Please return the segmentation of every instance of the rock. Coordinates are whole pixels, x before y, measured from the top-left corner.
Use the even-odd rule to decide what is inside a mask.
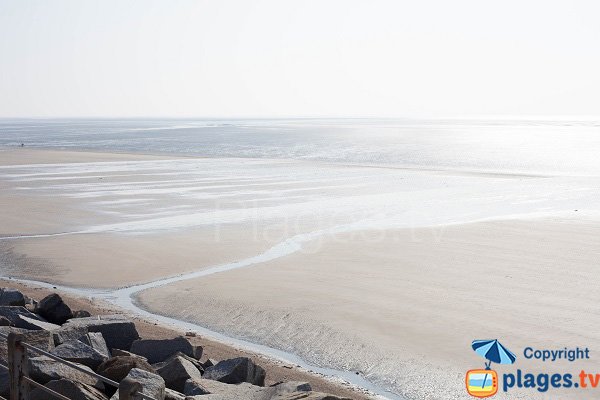
[[[266,388],[244,383],[233,385],[223,383],[218,381],[203,379],[198,382],[212,394],[206,395],[198,395],[186,397],[186,400],[194,399],[192,400],[206,400],[210,399],[219,400],[269,400],[269,394],[265,394],[265,390]]]
[[[52,331],[36,330],[35,331],[11,327],[0,327],[0,333],[1,333],[7,336],[11,333],[21,334],[24,341],[36,347],[46,351],[50,351],[54,349],[54,344],[52,338]],[[0,359],[4,360],[8,360],[7,349],[7,341],[4,337],[0,336]],[[38,353],[28,350],[29,357],[35,357],[39,355]]]
[[[10,398],[9,397],[10,385],[10,377],[8,371],[8,369],[0,367],[0,396],[4,397],[6,399]]]
[[[15,289],[9,288],[0,288],[0,306],[25,306],[26,302],[24,295],[19,291]]]
[[[271,390],[275,390],[274,394],[280,394],[296,392],[307,392],[312,390],[311,385],[307,382],[302,382],[290,381],[288,382],[283,382],[270,386]]]
[[[247,382],[259,386],[264,386],[266,374],[265,370],[261,367],[257,365],[250,359],[246,357],[239,357],[232,359],[224,360],[211,367],[207,368],[204,374],[204,379],[211,379],[230,384],[237,384],[243,382]]]
[[[70,341],[62,344],[56,347],[51,353],[55,355],[67,360],[79,363],[87,366],[94,370],[102,363],[108,359],[108,357],[90,346],[80,341]]]
[[[58,294],[54,293],[47,296],[38,303],[36,309],[37,313],[48,321],[55,324],[61,325],[73,317],[71,309],[66,305]]]
[[[183,392],[186,396],[205,395],[210,393],[198,380],[192,379],[188,379],[185,383],[184,385]]]
[[[188,356],[198,359],[202,356],[202,347],[192,345],[187,338],[181,336],[173,339],[157,340],[148,340],[144,339],[133,342],[130,351],[133,353],[146,357],[151,364],[157,363],[166,360],[177,352],[180,352]]]
[[[309,391],[311,392],[295,392],[281,395],[277,395],[271,398],[271,400],[302,400],[300,399],[309,400],[353,400],[349,398],[341,397],[319,392],[315,392]]]
[[[186,398],[186,396],[180,393],[167,388],[165,390],[165,400],[185,400]]]
[[[41,330],[29,330],[11,327],[0,327],[0,332],[7,336],[11,333],[15,333],[20,334],[25,342],[46,351],[50,351],[54,349],[54,345],[52,339],[52,332]],[[8,360],[7,347],[7,339],[0,336],[0,359],[4,360]],[[31,350],[27,350],[29,357],[37,357],[39,354]]]
[[[54,391],[67,397],[72,400],[107,400],[108,398],[104,393],[93,387],[88,385],[66,379],[61,379],[48,382],[44,386]],[[46,392],[39,388],[37,388],[31,391],[30,396],[30,400],[46,400],[52,398],[54,398]]]
[[[41,321],[37,318],[32,318],[28,316],[22,315],[19,317],[23,322],[35,327],[40,328],[37,330],[46,330],[48,331],[60,329],[60,325],[56,325],[48,322],[42,321]]]
[[[83,310],[78,310],[73,312],[73,318],[82,318],[91,317],[91,313],[87,311]]]
[[[40,383],[44,384],[54,380],[67,379],[93,386],[101,390],[104,390],[104,384],[98,379],[77,370],[66,365],[53,360],[47,357],[35,357],[29,359],[29,373],[32,379],[33,379]],[[82,365],[78,365],[89,372],[93,372],[89,367]]]
[[[177,356],[171,359],[163,366],[156,371],[164,380],[167,387],[176,391],[183,392],[186,381],[191,378],[196,379],[201,379],[202,376],[199,370],[189,361],[183,357]]]
[[[204,369],[201,363],[196,359],[188,356],[180,352],[177,352],[164,362],[153,364],[153,365],[157,370],[170,362],[173,358],[177,357],[181,357],[184,358],[194,365],[202,375],[204,373]]]
[[[61,327],[61,328],[53,331],[53,339],[56,347],[60,344],[76,340],[78,340],[84,335],[88,333],[88,331],[86,327],[71,328],[67,327]]]
[[[35,314],[32,313],[22,306],[0,306],[0,316],[9,320],[14,327],[32,330],[39,330],[49,328],[60,327],[48,324]]]
[[[164,400],[166,395],[165,382],[161,377],[153,373],[135,368],[128,373],[127,377],[133,379],[141,384],[143,389],[142,392],[147,395],[157,400]],[[118,390],[111,398],[111,400],[119,400]],[[176,398],[180,400],[180,397]]]
[[[217,364],[217,361],[211,358],[208,358],[202,365],[203,369],[205,370],[208,368]]]
[[[266,387],[255,386],[245,382],[240,384],[232,385],[212,380],[203,379],[197,382],[206,390],[212,394],[209,396],[203,395],[196,397],[189,397],[185,400],[195,399],[236,400],[240,399],[249,400],[277,400],[292,394],[300,398],[314,392],[310,392],[311,389],[309,384],[305,382],[289,382],[277,384],[276,386]]]
[[[79,338],[78,340],[86,344],[103,355],[107,359],[111,357],[111,354],[101,333],[97,332],[89,332]]]
[[[71,319],[62,327],[67,328],[86,328],[90,332],[100,332],[104,338],[109,349],[117,349],[130,350],[132,342],[140,338],[134,323],[128,319],[118,315],[107,315],[103,316]]]
[[[25,302],[26,305],[36,305],[37,303],[38,302],[34,299],[29,297],[30,296],[24,295],[23,295]]]
[[[7,317],[1,316],[0,319],[0,326],[12,326],[12,325],[11,321],[6,318]]]
[[[118,357],[113,357],[107,360],[98,366],[97,371],[99,374],[114,381],[119,382],[129,374],[130,370],[135,369],[144,370],[148,372],[155,373],[155,369],[148,363],[139,357],[117,356]]]
[[[141,359],[145,361],[146,362],[148,362],[148,360],[144,357],[130,352],[125,350],[117,349],[113,349],[112,354],[112,356],[123,356],[136,357]]]
[[[53,339],[53,331],[37,330],[39,331],[30,331],[22,332],[23,338],[24,341],[40,349],[47,351],[52,351],[55,347]]]

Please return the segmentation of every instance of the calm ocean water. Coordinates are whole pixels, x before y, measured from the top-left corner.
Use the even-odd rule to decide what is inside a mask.
[[[393,165],[401,167],[571,175],[600,175],[600,121],[492,121],[345,119],[271,120],[142,120],[138,119],[122,120],[10,120],[0,120],[0,146],[17,146],[21,143],[31,147],[46,147],[66,149],[88,149],[106,151],[181,154],[211,157],[241,157],[312,160],[344,163]]]

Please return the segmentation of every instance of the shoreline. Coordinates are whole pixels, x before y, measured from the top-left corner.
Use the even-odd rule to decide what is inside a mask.
[[[530,172],[507,170],[485,170],[454,168],[432,168],[424,166],[369,163],[363,163],[339,162],[327,160],[294,158],[245,157],[238,156],[218,157],[211,157],[198,154],[184,154],[172,152],[122,151],[115,149],[81,148],[71,148],[36,146],[22,148],[15,146],[0,146],[0,152],[22,151],[70,153],[123,156],[165,160],[188,159],[216,160],[220,159],[241,160],[259,160],[267,162],[275,162],[305,164],[328,166],[343,168],[362,168],[405,171],[465,176],[474,176],[507,179],[532,179],[562,177],[593,177],[598,175],[584,175],[550,174],[538,172]]]
[[[183,335],[190,330],[198,334],[187,339],[202,345],[205,349],[205,353],[218,360],[227,358],[245,356],[254,360],[266,370],[268,382],[272,384],[282,381],[306,381],[310,383],[314,390],[359,400],[369,400],[389,397],[382,397],[361,387],[334,376],[325,374],[314,370],[285,359],[271,356],[242,346],[236,346],[233,342],[222,341],[199,332],[203,328],[195,325],[176,320],[170,323],[160,320],[161,315],[154,315],[148,312],[144,315],[131,310],[124,309],[103,299],[83,293],[77,293],[78,289],[57,286],[50,283],[4,277],[0,277],[0,286],[18,289],[27,295],[40,297],[52,293],[57,293],[63,297],[67,303],[75,304],[76,308],[88,310],[94,315],[122,314],[133,319],[143,339],[164,339],[179,335]]]
[[[175,283],[247,267],[277,259],[301,250],[303,242],[312,240],[321,235],[327,235],[330,231],[298,235],[298,243],[294,244],[294,237],[280,243],[260,254],[247,259],[160,279],[140,284],[134,284],[121,288],[111,289],[107,288],[73,287],[46,282],[20,278],[0,277],[0,279],[9,279],[16,282],[50,288],[79,296],[92,296],[139,317],[143,317],[159,321],[167,325],[183,327],[198,331],[204,336],[210,337],[222,343],[240,347],[284,362],[295,364],[310,372],[314,372],[329,379],[340,379],[353,387],[358,391],[373,397],[381,396],[393,400],[405,400],[403,396],[376,385],[356,373],[317,366],[304,360],[298,355],[228,335],[188,321],[178,319],[150,311],[139,303],[136,295],[148,289],[158,288]]]

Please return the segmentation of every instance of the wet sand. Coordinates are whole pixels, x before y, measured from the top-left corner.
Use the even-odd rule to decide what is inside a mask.
[[[282,239],[284,233],[276,226],[268,226],[269,234],[262,234],[267,228],[260,223],[204,224],[183,230],[147,231],[142,233],[112,232],[110,228],[88,231],[90,227],[138,221],[162,216],[184,216],[189,209],[217,212],[232,206],[207,200],[183,199],[178,195],[182,179],[177,172],[160,163],[177,157],[45,150],[19,149],[0,151],[0,166],[9,166],[1,171],[9,179],[0,179],[0,259],[6,274],[14,277],[27,278],[80,287],[115,288],[167,277],[245,258],[264,251]],[[127,193],[128,190],[150,190],[166,187],[165,191],[145,197]],[[130,168],[127,162],[140,162],[148,169],[140,173]],[[239,214],[252,214],[252,209],[246,209]],[[159,162],[147,166],[144,162]],[[12,237],[19,240],[3,240]]]
[[[593,305],[598,303],[596,271],[600,261],[600,223],[594,207],[599,197],[597,178],[539,178],[533,176],[443,173],[385,168],[339,167],[270,160],[194,159],[153,156],[20,149],[0,152],[0,264],[4,275],[78,287],[114,288],[161,279],[252,258],[280,243],[293,253],[238,269],[145,291],[137,298],[146,309],[296,354],[315,364],[354,371],[385,387],[392,387],[409,399],[465,399],[464,371],[483,367],[483,361],[469,349],[472,339],[498,338],[519,356],[526,345],[540,347],[589,346],[593,353],[600,345],[596,332],[600,326],[600,317]],[[587,362],[549,364],[518,359],[520,369],[579,373],[580,368],[599,371],[595,355]],[[555,398],[556,393],[516,390],[498,398]],[[582,391],[563,392],[560,398],[589,398]],[[494,216],[498,221],[459,223],[455,221],[477,221]],[[500,366],[498,372],[511,371],[516,367]]]
[[[381,384],[392,385],[409,398],[466,399],[463,380],[466,370],[483,367],[483,360],[470,349],[470,342],[475,339],[498,338],[519,357],[516,366],[495,366],[499,372],[512,372],[518,367],[529,372],[572,372],[600,370],[600,337],[594,333],[600,328],[600,315],[594,305],[600,303],[597,274],[600,263],[600,221],[562,220],[532,220],[528,221],[501,221],[399,231],[359,232],[332,237],[304,251],[253,267],[205,277],[142,292],[138,300],[146,309],[199,323],[213,329],[297,353],[309,360],[356,371]],[[538,349],[588,346],[593,354],[589,361],[546,363],[524,359],[522,351],[527,345]],[[544,395],[534,390],[514,389],[505,398],[556,398],[552,391]],[[559,398],[596,398],[592,393],[562,390]],[[206,301],[202,313],[196,313],[193,300],[201,295]]]
[[[123,235],[103,233],[60,236],[41,238],[20,239],[16,241],[0,241],[0,260],[5,266],[6,273],[13,277],[28,278],[69,286],[97,288],[115,288],[142,283],[197,270],[213,265],[224,264],[262,252],[274,244],[268,240],[255,241],[250,230],[236,228],[224,227],[215,232],[210,228],[160,234],[132,235]]]

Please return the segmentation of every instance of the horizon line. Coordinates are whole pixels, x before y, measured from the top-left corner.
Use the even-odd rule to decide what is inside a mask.
[[[95,119],[102,120],[166,120],[170,119],[177,120],[291,120],[295,119],[306,120],[319,120],[332,119],[355,120],[411,120],[415,121],[438,120],[492,120],[547,121],[600,121],[600,115],[509,115],[493,114],[491,115],[439,116],[175,116],[171,115],[151,116],[146,116],[142,115],[138,116],[78,116],[0,116],[0,120],[91,120]]]

